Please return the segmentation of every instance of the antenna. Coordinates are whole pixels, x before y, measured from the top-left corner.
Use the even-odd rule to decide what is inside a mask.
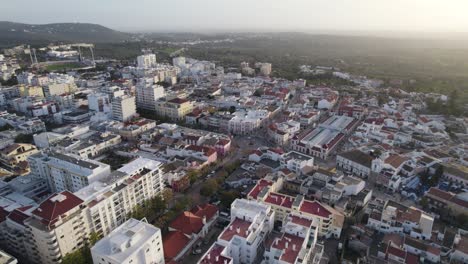
[[[28,45],[29,52],[31,63],[31,65],[34,64],[34,63],[31,50],[30,45]]]
[[[80,62],[83,60],[81,51],[81,47],[82,46],[78,45],[79,58],[78,58]]]
[[[36,50],[34,47],[33,50],[35,62],[37,65],[38,62],[36,54]]]
[[[93,66],[97,66],[96,65],[94,57],[93,47],[91,45],[89,48],[91,52],[92,58],[92,60]]]

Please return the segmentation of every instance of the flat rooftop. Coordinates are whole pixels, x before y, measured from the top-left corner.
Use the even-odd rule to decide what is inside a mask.
[[[141,249],[143,245],[147,243],[150,239],[158,233],[160,233],[160,229],[145,222],[131,218],[115,229],[109,234],[97,242],[91,249],[92,253],[112,259],[116,263],[123,263],[136,251]]]

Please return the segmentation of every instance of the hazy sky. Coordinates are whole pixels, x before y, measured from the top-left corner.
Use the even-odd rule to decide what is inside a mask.
[[[468,0],[231,0],[89,0],[1,0],[0,20],[29,23],[78,22],[98,23],[116,29],[126,31],[210,31],[281,30],[311,31],[318,30],[351,30],[366,31],[387,30],[391,31],[468,32]]]

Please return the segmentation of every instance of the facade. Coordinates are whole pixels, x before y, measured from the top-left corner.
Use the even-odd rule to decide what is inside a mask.
[[[89,94],[87,97],[89,110],[91,110],[97,112],[109,113],[111,111],[111,107],[109,98],[107,94],[101,93],[92,93],[94,94]]]
[[[289,215],[281,230],[281,233],[275,237],[273,239],[270,243],[266,244],[266,248],[264,258],[265,263],[277,264],[314,263],[318,254],[314,254],[314,250],[316,247],[318,231],[313,220],[303,216],[297,215]]]
[[[352,173],[355,175],[362,177],[367,177],[371,175],[372,162],[373,158],[370,155],[359,150],[353,150],[338,154],[336,160],[337,166],[348,172]]]
[[[292,149],[309,155],[325,159],[335,150],[339,143],[343,141],[346,135],[352,131],[358,123],[354,118],[345,116],[332,116],[322,123],[316,128],[302,132],[293,137],[291,143]]]
[[[331,207],[316,201],[307,200],[301,195],[294,197],[279,193],[283,186],[283,180],[280,179],[275,182],[263,179],[262,178],[246,197],[249,199],[258,201],[270,206],[275,212],[275,221],[284,224],[289,214],[298,214],[303,215],[316,221],[317,225],[318,233],[320,237],[340,237],[342,228],[344,223],[344,215]]]
[[[150,263],[155,264],[164,264],[163,248],[160,229],[154,226],[149,224],[144,220],[140,221],[132,218],[128,220],[96,243],[91,249],[93,263],[98,264],[119,264],[123,263],[142,264]]]
[[[164,117],[168,118],[173,121],[184,120],[186,115],[193,111],[193,103],[186,99],[179,98],[175,98],[167,101],[158,101],[156,104],[156,112],[160,117]]]
[[[0,150],[0,162],[10,167],[14,167],[18,166],[20,162],[26,162],[29,156],[38,152],[37,148],[33,145],[29,144],[22,144],[14,143]]]
[[[49,152],[44,152],[31,155],[28,160],[31,168],[31,173],[44,179],[48,182],[50,190],[57,192],[68,190],[74,192],[79,190],[93,182],[107,177],[110,173],[110,166],[93,160],[83,158],[73,154],[64,154],[51,151]]]
[[[461,214],[466,214],[468,207],[468,202],[466,198],[467,197],[463,197],[463,193],[456,195],[453,193],[444,191],[438,188],[432,187],[425,193],[425,197],[426,197],[429,203],[429,207],[433,210],[441,211],[442,210],[448,210],[450,216],[457,216]]]
[[[112,116],[113,120],[119,121],[122,122],[126,122],[130,120],[134,117],[136,116],[136,106],[135,97],[133,96],[123,96],[119,97],[116,97],[112,103]]]
[[[430,215],[421,210],[414,207],[408,207],[389,200],[382,211],[377,210],[373,210],[369,217],[367,225],[373,229],[383,233],[397,233],[401,234],[405,233],[410,234],[411,237],[418,239],[430,239],[432,235],[432,230],[434,222],[434,218]]]
[[[165,92],[163,86],[153,84],[153,79],[143,79],[136,85],[136,106],[139,108],[152,111],[156,111],[157,101],[165,96]]]
[[[106,178],[100,181],[95,182],[75,193],[75,195],[82,199],[88,208],[85,213],[85,218],[91,230],[96,233],[104,236],[122,224],[137,205],[143,205],[144,201],[161,194],[163,189],[163,184],[161,168],[161,163],[156,161],[143,158],[138,158],[115,171]]]
[[[145,54],[137,57],[137,66],[140,68],[151,68],[156,66],[157,64],[156,59],[156,55],[154,54]]]
[[[198,263],[204,264],[215,263],[254,263],[263,256],[263,247],[259,245],[265,242],[268,235],[272,232],[274,224],[275,213],[270,206],[264,204],[256,201],[241,199],[237,199],[231,205],[231,218],[230,223],[219,236],[218,239],[204,255]]]

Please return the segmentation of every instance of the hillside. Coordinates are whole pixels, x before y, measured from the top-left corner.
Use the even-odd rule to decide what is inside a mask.
[[[130,34],[113,30],[97,24],[81,23],[60,23],[37,25],[26,24],[3,21],[0,21],[0,45],[4,46],[27,43],[32,44],[47,43],[55,41],[73,42],[77,42],[77,41],[98,43],[107,42],[117,42],[129,40],[131,36]]]

